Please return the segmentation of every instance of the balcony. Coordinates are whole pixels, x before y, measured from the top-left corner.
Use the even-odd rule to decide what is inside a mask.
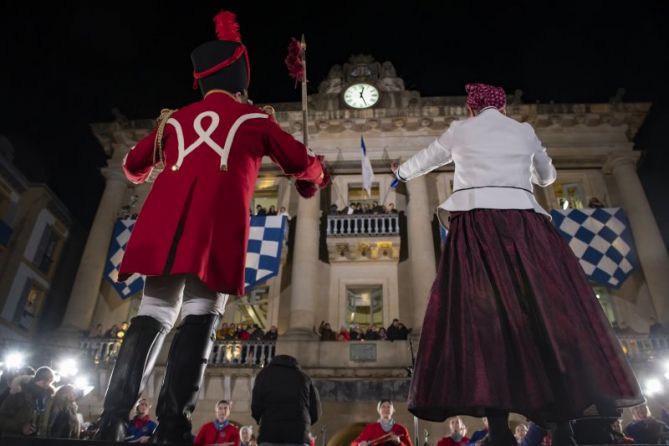
[[[382,261],[399,262],[401,243],[401,215],[394,214],[362,214],[340,215],[326,215],[325,234],[327,243],[329,262]]]

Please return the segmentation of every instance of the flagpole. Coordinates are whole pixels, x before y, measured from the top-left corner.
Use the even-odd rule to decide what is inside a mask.
[[[303,66],[303,73],[301,89],[302,99],[303,128],[303,144],[308,147],[308,114],[307,91],[307,74],[306,51],[306,42],[304,34],[302,34],[301,39],[300,46],[300,50],[301,58]]]

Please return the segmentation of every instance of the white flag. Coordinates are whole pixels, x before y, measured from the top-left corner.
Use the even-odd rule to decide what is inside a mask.
[[[361,147],[362,157],[361,161],[362,169],[362,178],[363,188],[367,193],[368,198],[371,198],[371,193],[372,185],[374,178],[374,174],[371,163],[367,155],[366,148],[363,136],[361,134]]]

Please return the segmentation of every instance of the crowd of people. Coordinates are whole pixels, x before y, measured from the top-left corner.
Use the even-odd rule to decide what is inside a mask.
[[[251,209],[250,212],[251,216],[287,216],[290,220],[290,216],[287,211],[286,207],[282,206],[277,212],[276,206],[272,205],[266,208],[260,204],[257,204],[255,210]]]
[[[378,201],[374,201],[369,203],[352,202],[340,210],[336,204],[331,204],[329,211],[329,215],[340,215],[363,214],[394,214],[398,213],[394,203],[389,203],[385,206],[378,203]]]
[[[322,321],[318,328],[314,327],[314,331],[319,337],[321,341],[341,341],[345,342],[352,341],[374,341],[385,340],[389,341],[402,340],[406,340],[411,330],[404,325],[399,319],[394,319],[388,328],[378,327],[374,324],[369,324],[366,329],[361,328],[358,324],[350,324],[349,328],[342,326],[338,332],[334,331],[329,322]]]
[[[295,358],[279,354],[258,374],[252,394],[251,414],[261,427],[257,435],[254,426],[237,426],[229,420],[233,403],[222,399],[215,404],[212,421],[206,423],[193,432],[193,445],[226,444],[230,446],[255,446],[265,442],[281,444],[304,441],[314,446],[315,438],[308,428],[321,417],[320,398],[311,380],[301,369]],[[96,421],[86,422],[78,409],[77,401],[83,396],[82,391],[69,384],[56,387],[57,373],[49,367],[41,367],[36,370],[29,366],[13,370],[3,370],[0,379],[0,435],[76,439],[93,439],[97,428]],[[622,419],[595,418],[578,420],[567,425],[567,435],[572,436],[577,444],[669,444],[669,411],[662,409],[660,419],[655,419],[645,404],[631,409],[632,421],[623,428]],[[378,422],[368,424],[352,442],[351,446],[391,445],[412,446],[412,438],[407,428],[393,420],[395,409],[391,400],[382,400],[377,404]],[[140,398],[127,421],[126,442],[150,443],[159,424],[150,417],[151,403],[147,398]],[[452,417],[447,420],[450,433],[436,441],[436,446],[483,446],[487,444],[488,429],[487,418],[482,418],[483,428],[469,435],[466,424],[461,417]],[[530,422],[516,424],[513,431],[518,446],[550,446],[557,442],[554,437],[565,434],[563,427],[551,430]],[[289,413],[277,406],[287,401],[294,408]],[[396,329],[400,322],[394,319]]]
[[[241,324],[230,323],[230,324],[223,322],[220,327],[216,332],[216,339],[221,340],[259,341],[276,341],[278,337],[278,330],[276,326],[271,326],[267,332],[264,332],[260,326],[256,324],[251,324],[239,323]]]

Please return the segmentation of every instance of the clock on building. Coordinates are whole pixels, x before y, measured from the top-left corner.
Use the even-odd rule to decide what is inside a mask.
[[[377,103],[379,99],[379,92],[377,88],[372,85],[365,83],[356,83],[347,88],[344,93],[344,100],[347,105],[354,108],[362,109],[371,107]]]

